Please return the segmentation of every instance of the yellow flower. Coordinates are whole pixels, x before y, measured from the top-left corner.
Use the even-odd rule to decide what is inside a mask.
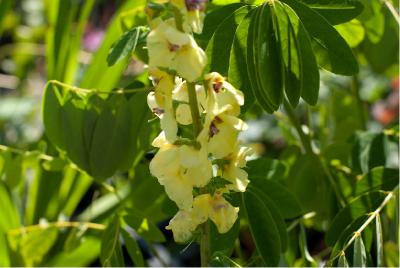
[[[161,133],[153,142],[153,146],[161,147],[150,163],[150,173],[157,178],[160,184],[164,186],[166,192],[170,199],[174,201],[180,209],[188,209],[192,206],[193,198],[192,192],[194,187],[203,187],[208,183],[212,176],[212,165],[205,150],[198,150],[190,146],[185,145],[179,146],[168,143],[165,138],[165,134]]]
[[[211,102],[210,104],[211,106],[216,105],[220,109],[227,105],[231,105],[231,109],[227,111],[227,113],[234,116],[238,116],[240,113],[240,108],[244,103],[244,97],[243,93],[235,88],[223,78],[218,72],[213,72],[205,75],[205,79],[207,83],[208,89],[208,94]]]
[[[183,28],[185,32],[194,32],[199,34],[202,32],[204,19],[205,15],[204,11],[207,0],[170,0],[171,4],[178,8],[182,15],[183,19]]]
[[[234,152],[230,154],[224,159],[228,161],[228,164],[225,164],[222,169],[222,177],[233,183],[226,186],[227,189],[237,191],[244,192],[249,182],[247,172],[242,169],[246,166],[246,156],[250,155],[254,151],[248,147],[241,147],[236,145]]]
[[[176,108],[176,119],[178,123],[184,125],[188,125],[192,123],[192,119],[191,114],[189,103],[188,91],[187,82],[182,82],[174,89],[173,94],[173,99],[179,102],[179,104]],[[196,85],[196,92],[198,104],[198,108],[202,114],[206,106],[206,94],[203,86]]]
[[[181,243],[186,242],[191,238],[193,233],[197,227],[198,224],[193,221],[191,212],[180,210],[170,221],[168,226],[165,228],[168,230],[172,230],[174,238],[175,241]]]
[[[207,221],[208,218],[214,222],[218,229],[219,233],[225,233],[230,230],[230,229],[238,218],[238,214],[239,208],[233,207],[230,203],[225,200],[220,192],[216,192],[213,197],[209,194],[203,194],[195,197],[193,203],[193,207],[186,210],[180,210],[171,220],[166,228],[167,229],[172,231],[176,242],[186,242],[191,238],[194,231],[196,230],[197,226]]]
[[[216,192],[213,197],[210,197],[210,204],[209,217],[215,224],[220,234],[221,233],[225,233],[229,231],[237,219],[238,215],[239,208],[233,206],[228,202],[225,199],[220,192]]]
[[[163,21],[161,21],[149,34],[147,38],[147,45],[149,56],[149,67],[159,67],[168,68],[176,71],[180,76],[189,81],[192,82],[198,79],[202,73],[207,61],[205,53],[197,44],[194,39],[190,34],[182,33],[172,26]]]
[[[235,147],[238,137],[239,131],[247,129],[247,125],[240,119],[234,116],[230,115],[228,111],[231,109],[231,105],[226,105],[221,109],[216,109],[212,111],[208,111],[206,117],[203,129],[199,135],[198,139],[200,143],[206,147],[208,152],[212,154],[215,157],[219,159],[223,158],[231,153]]]
[[[149,73],[151,76],[155,87],[155,91],[148,94],[147,101],[149,107],[155,115],[159,117],[160,119],[161,128],[165,133],[167,140],[173,143],[177,138],[178,125],[175,119],[175,113],[173,108],[172,97],[172,92],[174,85],[173,77],[165,72],[161,71],[156,68],[150,68]]]

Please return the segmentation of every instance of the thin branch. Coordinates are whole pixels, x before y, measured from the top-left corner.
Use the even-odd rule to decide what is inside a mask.
[[[395,8],[389,0],[382,0],[383,3],[389,10],[398,24],[400,25],[400,16],[398,12],[397,12]]]
[[[318,154],[313,150],[312,146],[311,137],[304,132],[298,119],[291,105],[288,100],[284,99],[284,107],[290,121],[295,128],[300,138],[300,140],[304,149],[307,154],[315,156],[317,160],[317,164],[321,167],[327,177],[330,184],[333,189],[337,199],[341,206],[344,207],[346,203],[345,199],[342,195],[329,169],[325,164],[320,154]]]
[[[14,148],[3,145],[0,144],[0,151],[9,152],[27,156],[28,155],[33,155],[37,154],[37,158],[47,161],[51,161],[55,159],[53,156],[48,155],[41,153],[38,151],[26,151],[19,149]]]
[[[100,90],[96,89],[92,89],[82,88],[66,84],[56,80],[51,80],[46,83],[48,84],[54,84],[60,86],[65,89],[76,92],[80,93],[84,93],[103,94],[108,94],[106,95],[115,94],[126,94],[140,92],[145,92],[149,91],[153,88],[151,87],[147,87],[131,89],[117,88],[116,90],[110,91]]]
[[[365,221],[363,225],[355,231],[353,235],[343,248],[335,257],[330,260],[331,262],[342,255],[354,241],[357,237],[359,237],[366,227],[378,216],[381,211],[386,205],[394,196],[394,193],[398,187],[398,185],[393,191],[388,193],[388,194],[377,209],[374,212],[370,213],[370,214],[369,218]]]
[[[62,222],[53,222],[49,223],[32,225],[8,230],[8,233],[12,235],[16,235],[25,233],[44,229],[53,227],[60,228],[73,228],[86,227],[90,229],[98,230],[103,231],[106,227],[105,225],[96,223],[88,222],[66,222],[60,221]]]

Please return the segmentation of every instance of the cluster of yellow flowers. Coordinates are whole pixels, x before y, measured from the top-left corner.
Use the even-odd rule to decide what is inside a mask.
[[[154,18],[150,23],[152,29],[147,38],[147,45],[149,56],[149,73],[155,88],[148,96],[148,104],[153,113],[160,118],[162,131],[151,145],[160,149],[150,163],[150,171],[164,187],[169,198],[175,202],[180,210],[170,222],[167,228],[173,231],[175,242],[185,242],[190,239],[198,226],[209,219],[214,222],[221,234],[227,232],[236,221],[239,208],[233,207],[222,195],[231,191],[245,192],[248,182],[247,174],[243,169],[246,163],[246,158],[251,152],[250,148],[239,146],[238,133],[246,128],[246,124],[237,117],[240,113],[240,106],[244,104],[243,93],[232,86],[218,73],[202,74],[207,61],[205,53],[197,44],[192,35],[193,31],[199,34],[202,30],[205,0],[171,0],[169,1],[179,12],[181,26],[177,27],[178,20],[173,18],[168,19]],[[190,90],[195,94],[195,98],[202,128],[194,135],[193,143],[183,143],[183,129],[188,125],[195,124],[192,115],[193,105]],[[207,191],[207,185],[217,176],[224,178],[229,183],[211,192]],[[200,188],[200,194],[193,196],[194,188]]]

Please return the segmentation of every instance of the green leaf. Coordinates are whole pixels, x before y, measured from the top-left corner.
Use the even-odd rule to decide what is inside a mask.
[[[288,219],[294,218],[299,216],[302,214],[302,210],[298,201],[294,195],[284,186],[274,181],[263,179],[258,179],[250,177],[252,187],[257,189],[261,192],[269,197],[271,201],[275,204],[283,218]]]
[[[32,230],[26,233],[21,233],[17,234],[9,233],[8,236],[9,247],[12,255],[11,261],[12,266],[40,266],[46,255],[50,250],[54,244],[57,240],[58,232],[57,228],[49,228],[45,227],[38,229]]]
[[[353,262],[353,266],[356,267],[366,267],[367,259],[365,247],[361,236],[357,236],[354,242]]]
[[[317,60],[319,65],[327,70],[337,74],[348,75],[352,75],[358,72],[358,64],[351,50],[345,41],[335,29],[330,25],[328,21],[316,12],[299,1],[293,0],[283,0],[283,2],[289,5],[296,12],[308,33],[313,37],[313,47],[314,51],[317,56]]]
[[[357,230],[368,220],[369,216],[370,215],[362,215],[355,219],[337,234],[340,234],[332,250],[331,254],[331,258],[332,258],[341,253],[346,245],[354,235]],[[370,232],[369,228],[365,228],[367,229],[364,229],[363,233]]]
[[[65,140],[64,133],[62,130],[62,107],[61,96],[58,87],[51,83],[48,83],[44,91],[42,103],[42,117],[45,129],[46,135],[53,144],[62,150],[65,150]]]
[[[375,1],[364,1],[364,10],[358,18],[364,26],[367,38],[373,43],[378,43],[381,39],[384,33],[385,29],[385,17],[383,11],[384,6],[382,3]]]
[[[248,191],[250,191],[256,195],[264,204],[269,210],[279,233],[281,245],[281,252],[285,251],[287,247],[287,243],[288,237],[286,229],[286,225],[281,213],[282,210],[279,203],[275,203],[276,200],[275,200],[271,198],[265,193],[258,188],[250,185]]]
[[[260,91],[259,95],[264,97],[265,101],[265,106],[261,103],[263,107],[271,105],[271,106],[275,111],[282,102],[283,98],[283,65],[280,52],[279,51],[279,36],[275,27],[276,19],[273,13],[272,8],[268,3],[266,3],[256,9],[259,9],[254,16],[254,35],[255,41],[253,44],[253,61],[255,64],[260,88],[253,88],[253,91],[256,96],[256,92]],[[260,98],[256,98],[260,103]]]
[[[121,229],[121,234],[124,240],[126,248],[130,257],[134,263],[135,266],[141,267],[145,266],[142,253],[136,241],[125,229]]]
[[[384,265],[384,249],[383,240],[382,225],[381,221],[380,216],[378,213],[375,220],[376,227],[375,225],[375,231],[376,237],[375,241],[376,245],[376,261],[377,259],[376,266],[379,267],[383,267]]]
[[[218,27],[215,31],[210,40],[205,51],[209,59],[208,64],[206,67],[205,72],[208,73],[212,71],[217,72],[224,76],[228,74],[229,63],[231,46],[235,35],[236,29],[240,23],[250,10],[250,7],[245,6],[238,9],[233,13],[226,18]]]
[[[240,90],[244,93],[245,97],[245,103],[242,109],[245,111],[255,102],[253,93],[251,89],[251,84],[247,70],[246,65],[247,67],[247,39],[249,26],[251,18],[252,11],[248,11],[250,12],[246,15],[238,26],[236,30],[232,45],[230,52],[228,76],[228,80],[232,85]]]
[[[355,186],[355,195],[357,196],[364,193],[368,191],[379,190],[383,190],[388,191],[393,189],[399,182],[398,177],[399,173],[398,169],[387,168],[383,167],[376,167],[371,169],[368,173],[364,174],[357,182]]]
[[[295,44],[296,47],[291,50],[293,51],[297,50],[299,63],[300,87],[299,91],[302,97],[308,104],[313,105],[317,104],[319,89],[320,77],[316,58],[312,49],[310,38],[303,24],[294,11],[290,7],[283,3],[283,5],[290,21],[290,30],[294,36],[293,37],[291,42]],[[292,62],[297,58],[293,56],[297,53],[296,52],[292,52],[290,56]],[[290,84],[284,86],[286,91],[291,90]],[[296,75],[296,69],[292,69],[292,73]],[[297,65],[290,64],[294,67]],[[292,104],[297,103],[292,101]]]
[[[123,267],[124,263],[122,252],[121,245],[119,241],[119,237],[121,228],[118,216],[114,216],[108,225],[103,234],[101,245],[100,258],[101,262],[104,267],[110,267],[114,266]]]
[[[10,189],[13,189],[19,185],[22,180],[23,172],[23,158],[22,156],[18,154],[14,155],[13,153],[9,152],[4,152],[3,155],[4,161],[4,165],[3,176],[0,173],[0,178],[3,177],[4,181]]]
[[[128,101],[128,107],[129,121],[126,125],[130,126],[129,131],[129,137],[124,144],[127,149],[122,151],[126,154],[121,155],[120,165],[119,163],[119,169],[123,171],[130,169],[135,159],[142,154],[146,150],[150,148],[150,141],[154,138],[152,132],[151,134],[152,129],[148,122],[148,121],[153,115],[149,109],[147,103],[147,92],[140,92],[142,93],[137,93],[130,97]],[[139,83],[130,88],[135,88],[142,87],[145,85]],[[139,129],[142,131],[137,131]]]
[[[1,213],[0,222],[0,266],[10,266],[10,261],[8,251],[6,245],[5,234],[7,230],[14,228],[18,228],[20,224],[20,221],[17,208],[13,202],[11,195],[3,181],[0,181],[0,209]]]
[[[78,247],[74,248],[71,252],[63,251],[60,252],[45,263],[43,266],[50,267],[87,267],[95,261],[99,257],[100,247],[100,243],[99,239],[87,236]]]
[[[218,252],[223,253],[228,256],[232,254],[235,244],[236,239],[238,238],[240,227],[240,222],[238,219],[228,232],[222,234],[218,232],[217,228],[211,220],[209,224],[210,232],[210,243],[209,241],[211,255]]]
[[[302,79],[301,56],[300,52],[298,51],[299,45],[296,37],[299,26],[298,18],[290,8],[284,8],[284,4],[279,2],[274,2],[273,7],[273,19],[277,26],[275,29],[280,48],[280,52],[283,68],[283,77],[285,93],[290,103],[295,107],[298,103],[302,88]],[[292,25],[292,23],[296,23],[296,25]],[[292,18],[292,21],[289,19]]]
[[[145,42],[148,33],[148,29],[144,27],[140,26],[129,30],[124,33],[112,46],[107,57],[107,62],[109,66],[111,66],[117,63],[131,55],[135,50],[137,45]]]
[[[66,149],[68,156],[77,166],[86,171],[90,172],[90,168],[88,156],[86,150],[87,146],[84,139],[84,128],[85,124],[84,119],[86,115],[85,106],[83,99],[75,95],[70,94],[70,99],[67,100],[63,106],[62,115],[61,117],[62,121],[62,130],[64,133]]]
[[[220,24],[228,17],[238,9],[244,6],[243,5],[242,3],[234,3],[232,4],[226,5],[219,8],[213,10],[209,13],[207,15],[204,20],[204,24],[202,33],[198,36],[199,42],[205,46],[202,47],[205,47]]]
[[[100,104],[101,110],[93,129],[89,151],[90,167],[90,173],[95,179],[104,180],[113,175],[116,171],[121,161],[121,156],[126,155],[125,151],[128,150],[125,143],[129,138],[129,109],[125,97],[120,95],[114,95]]]
[[[245,213],[248,221],[252,236],[256,246],[258,252],[267,266],[277,266],[279,262],[281,245],[279,233],[277,227],[271,214],[269,210],[265,205],[254,193],[248,191],[242,194],[243,200]]]
[[[125,59],[111,67],[108,66],[106,58],[107,59],[109,50],[112,45],[121,35],[120,22],[121,13],[133,8],[144,5],[146,1],[142,0],[126,0],[115,13],[114,17],[112,18],[102,41],[101,45],[93,55],[90,63],[86,68],[79,86],[83,88],[95,88],[105,90],[111,90],[116,87],[128,63],[129,59]]]
[[[337,268],[338,267],[349,267],[349,265],[346,258],[345,253],[344,253],[342,254],[341,254],[338,260]]]
[[[257,69],[254,52],[254,48],[257,44],[256,39],[256,34],[257,26],[256,21],[259,15],[260,11],[260,7],[259,7],[248,13],[251,15],[248,22],[247,17],[242,21],[244,22],[243,27],[246,32],[247,30],[247,43],[246,47],[247,49],[246,54],[246,58],[247,74],[249,78],[250,83],[250,87],[257,102],[261,105],[263,109],[270,113],[274,112],[274,107],[272,107],[266,96],[262,93],[264,92],[260,90],[261,86],[256,69]]]
[[[317,155],[298,155],[295,162],[291,166],[288,176],[287,186],[289,189],[296,197],[299,202],[304,213],[312,211],[317,212],[317,217],[323,218],[328,216],[330,200],[332,200],[329,194],[329,189],[327,183],[327,179],[323,169],[318,163]]]
[[[393,19],[391,14],[387,14],[391,12],[386,12],[385,19],[385,25],[383,35],[379,38],[379,42],[373,42],[368,38],[364,41],[362,47],[364,55],[368,63],[374,72],[379,73],[383,73],[387,70],[394,66],[398,66],[399,50],[398,42],[399,38],[399,30],[397,22]],[[370,33],[375,30],[366,31]],[[376,18],[376,16],[370,18]]]
[[[353,1],[343,0],[301,0],[308,6],[321,15],[333,25],[340,24],[347,22],[353,19],[359,15],[363,10],[363,5],[359,1],[351,0]]]
[[[246,170],[250,178],[258,178],[272,180],[277,180],[275,181],[283,180],[285,175],[286,170],[286,166],[281,161],[270,158],[262,157],[257,159],[248,161]]]
[[[339,238],[342,231],[356,219],[363,215],[373,212],[377,209],[386,197],[388,193],[381,191],[376,191],[374,192],[369,192],[355,199],[339,212],[335,217],[331,223],[326,234],[325,239],[328,245],[333,246]]]
[[[128,211],[128,215],[124,216],[123,218],[126,223],[137,232],[139,236],[143,237],[146,240],[153,242],[164,242],[165,238],[163,234],[156,225],[138,211],[132,209]]]
[[[69,233],[65,241],[64,246],[64,251],[69,252],[73,251],[74,249],[79,247],[84,239],[83,238],[84,234],[86,233],[87,229],[83,224],[82,226],[77,228],[73,228]]]
[[[349,22],[339,25],[335,26],[335,28],[341,35],[349,45],[352,48],[356,47],[363,41],[365,36],[365,32],[364,28],[360,22],[359,20],[354,19]]]
[[[363,173],[367,173],[371,169],[378,166],[385,166],[386,162],[386,149],[387,137],[382,133],[377,133],[365,131],[358,131],[355,135],[355,139],[353,144],[352,155],[352,161],[354,169]]]

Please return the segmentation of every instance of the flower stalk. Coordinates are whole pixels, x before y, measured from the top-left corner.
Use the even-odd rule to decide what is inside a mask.
[[[193,122],[193,130],[194,138],[196,138],[199,134],[202,129],[201,120],[199,111],[198,106],[197,96],[195,88],[195,83],[188,83],[188,88],[189,102],[192,120]]]

